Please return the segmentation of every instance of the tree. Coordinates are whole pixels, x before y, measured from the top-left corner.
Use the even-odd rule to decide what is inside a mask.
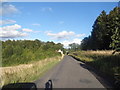
[[[110,47],[112,47],[114,49],[120,48],[120,7],[116,7],[115,9],[114,7],[114,10],[110,12],[109,18],[110,16],[111,20],[111,25],[112,29],[111,29],[113,33],[112,37],[111,35],[112,40],[112,44],[111,42]]]
[[[17,64],[21,64],[28,63],[35,60],[39,60],[47,58],[52,57],[59,55],[58,51],[57,53],[56,51],[60,49],[63,50],[64,50],[63,47],[64,46],[60,43],[56,44],[53,42],[43,42],[37,39],[35,40],[12,40],[2,41],[2,60],[3,66],[8,65]]]
[[[93,43],[93,45],[92,46],[97,48],[95,49],[100,49],[100,50],[104,49],[102,50],[106,49],[110,49],[109,46],[111,42],[111,34],[108,28],[109,27],[107,23],[108,23],[108,19],[105,11],[102,11],[100,15],[100,17],[99,15],[95,22],[93,26],[93,30],[91,34],[92,39]]]
[[[106,50],[106,49],[108,50],[113,48],[114,49],[115,49],[120,47],[120,7],[116,7],[112,10],[111,10],[109,14],[108,13],[107,15],[105,11],[102,11],[100,15],[97,18],[94,23],[92,31],[90,36],[89,37],[85,37],[82,41],[81,45],[81,49],[86,50]]]
[[[82,41],[80,47],[82,50],[88,50],[95,49],[90,45],[92,45],[92,41],[90,35],[89,37],[85,37]]]
[[[74,51],[78,50],[79,48],[80,50],[80,45],[76,43],[71,43],[73,44],[69,44],[70,49]]]

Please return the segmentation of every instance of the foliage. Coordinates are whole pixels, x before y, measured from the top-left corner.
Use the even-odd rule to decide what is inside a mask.
[[[72,51],[80,50],[80,45],[76,43],[71,43],[73,44],[69,44],[70,49],[69,47],[69,49]]]
[[[100,15],[97,18],[94,23],[92,31],[90,36],[88,37],[86,37],[82,40],[81,47],[82,50],[104,50],[115,49],[120,47],[120,17],[119,10],[120,12],[120,7],[116,7],[108,14],[107,15],[105,11],[102,11]]]
[[[43,42],[39,40],[37,40],[37,39],[33,41],[29,40],[18,40],[14,41],[16,40],[10,41],[12,40],[2,41],[2,65],[5,66],[9,66],[13,65],[24,64],[34,61],[40,60],[51,57],[55,56],[60,55],[57,51],[57,50],[62,49],[63,49],[63,45],[59,43],[57,44],[56,44],[53,42]]]
[[[120,48],[120,13],[119,15],[120,11],[120,6],[119,8],[115,7],[117,8],[114,8],[114,10],[110,12],[109,18],[110,16],[112,20],[113,21],[115,21],[110,23],[114,23],[114,28],[112,28],[112,30],[113,34],[111,38],[112,38],[113,41],[112,42],[110,46],[115,49],[118,48]]]

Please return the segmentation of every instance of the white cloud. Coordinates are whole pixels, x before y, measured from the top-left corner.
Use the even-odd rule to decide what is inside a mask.
[[[14,25],[2,27],[0,27],[0,37],[3,38],[13,38],[20,37],[27,36],[27,33],[25,33],[21,31],[20,32],[21,26],[17,24]]]
[[[73,38],[73,43],[81,44],[81,41],[83,40],[76,38],[74,40]]]
[[[81,37],[85,36],[85,34],[77,34],[76,37]]]
[[[41,26],[41,24],[35,23],[31,25],[35,26]]]
[[[61,31],[63,32],[56,33],[46,32],[47,35],[51,37],[52,37],[52,39],[64,40],[67,39],[75,38],[78,37],[76,38],[81,37],[85,36],[85,34],[76,34],[75,32],[71,31]]]
[[[3,25],[16,23],[16,21],[12,20],[0,20],[0,25]]]
[[[77,44],[81,44],[82,39],[81,39],[77,37],[82,37],[86,35],[84,34],[76,34],[75,32],[71,31],[64,31],[56,33],[51,33],[51,31],[47,31],[46,34],[51,37],[53,38],[51,39],[55,39],[60,40],[59,42],[63,44],[65,48],[69,48],[69,44],[76,43]]]
[[[14,24],[14,25],[2,27],[3,30],[16,30],[21,28],[21,26],[17,24]]]
[[[50,7],[45,7],[40,10],[44,12],[47,11],[52,12],[54,10]]]
[[[2,16],[3,15],[7,15],[19,12],[19,11],[14,5],[7,3],[2,3],[2,5],[0,7],[0,15]]]
[[[22,30],[23,32],[27,32],[38,33],[42,31],[36,31],[38,30],[34,31],[36,30],[33,31],[32,29],[24,28]]]
[[[77,44],[81,44],[81,41],[83,40],[77,38],[70,40],[66,40],[62,42],[61,43],[65,46],[63,47],[68,48],[69,46],[69,44],[76,43]]]
[[[64,24],[64,21],[60,21],[59,24]]]
[[[61,31],[63,32],[55,33],[48,32],[47,35],[52,37],[54,39],[69,39],[69,37],[74,35],[75,33],[71,31]]]
[[[33,30],[25,28],[23,29],[22,30],[22,31],[29,32],[33,32]]]

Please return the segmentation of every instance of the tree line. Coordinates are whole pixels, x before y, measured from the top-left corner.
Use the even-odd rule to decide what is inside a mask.
[[[2,62],[3,66],[7,66],[11,65],[22,64],[28,63],[32,61],[42,60],[43,59],[56,56],[59,55],[60,55],[57,51],[57,50],[62,49],[63,49],[63,45],[60,43],[55,44],[54,42],[43,42],[37,39],[35,40],[13,40],[1,41],[2,43]]]
[[[91,34],[92,35],[88,35],[90,36],[84,38],[81,43],[81,46],[80,46],[82,50],[107,50],[120,48],[120,7],[115,7],[114,9],[109,12],[109,14],[105,14],[107,13],[103,10],[99,16],[97,18],[94,23],[93,28]]]

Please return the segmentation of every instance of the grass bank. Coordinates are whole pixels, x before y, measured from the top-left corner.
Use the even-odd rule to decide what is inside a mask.
[[[0,71],[2,71],[1,75],[0,73],[0,78],[2,78],[1,82],[0,83],[1,85],[0,86],[1,86],[11,83],[26,82],[32,82],[42,76],[47,70],[51,68],[59,62],[61,58],[60,56],[56,56],[58,57],[48,58],[44,60],[37,61],[30,64],[24,64],[16,66],[4,67],[0,67]]]
[[[82,61],[96,69],[98,71],[102,72],[102,74],[106,75],[108,77],[113,80],[115,80],[116,76],[115,78],[115,75],[119,75],[118,77],[120,78],[120,54],[118,54],[112,55],[112,52],[114,51],[80,51],[76,52],[73,52],[69,55],[71,55],[76,58],[77,58]]]

